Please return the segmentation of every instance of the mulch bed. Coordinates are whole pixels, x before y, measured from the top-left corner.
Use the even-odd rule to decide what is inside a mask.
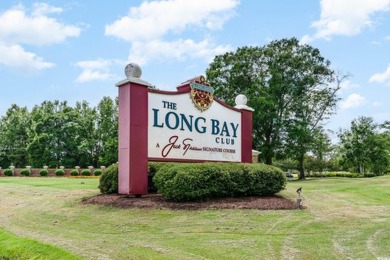
[[[271,210],[284,210],[295,209],[297,208],[295,202],[279,196],[263,197],[253,197],[231,198],[210,199],[206,201],[194,202],[174,202],[165,200],[160,194],[150,194],[139,197],[125,195],[111,194],[110,195],[102,194],[90,198],[86,198],[81,202],[84,204],[93,204],[123,208],[135,208],[158,209],[189,210],[212,209],[248,209]]]

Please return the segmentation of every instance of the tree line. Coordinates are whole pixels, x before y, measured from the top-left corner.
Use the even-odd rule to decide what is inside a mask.
[[[45,165],[53,168],[61,166],[68,167],[80,166],[80,167],[109,165],[118,161],[118,99],[113,100],[109,97],[103,97],[96,107],[92,107],[85,101],[77,102],[73,108],[65,101],[45,101],[40,105],[34,106],[30,112],[27,108],[13,104],[0,119],[0,164],[3,168],[13,165],[17,167],[24,167],[28,165],[39,168]]]

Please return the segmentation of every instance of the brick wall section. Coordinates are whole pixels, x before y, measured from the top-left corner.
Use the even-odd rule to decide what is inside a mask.
[[[41,177],[39,173],[43,168],[30,168],[31,172],[30,177]],[[56,168],[49,168],[51,169],[47,169],[49,173],[47,177],[55,177],[57,176],[53,173],[58,169]],[[24,176],[20,174],[21,170],[26,169],[24,168],[15,168],[14,171],[14,176],[20,176],[18,177]],[[75,168],[65,168],[64,171],[65,171],[65,175],[63,176],[70,176],[70,172]],[[6,176],[4,174],[3,171],[8,168],[2,168],[0,171],[0,176],[2,177]],[[92,168],[91,171],[91,175],[93,175],[93,172],[97,169],[101,169],[99,168]],[[81,176],[81,171],[89,168],[80,168],[79,171],[79,172]]]

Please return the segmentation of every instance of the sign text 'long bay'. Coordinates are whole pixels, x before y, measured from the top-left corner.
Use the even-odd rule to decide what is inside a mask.
[[[210,108],[201,113],[191,102],[188,93],[174,95],[157,93],[149,93],[148,124],[148,157],[156,159],[191,160],[228,161],[233,161],[237,162],[241,161],[241,113],[222,105],[215,101]]]

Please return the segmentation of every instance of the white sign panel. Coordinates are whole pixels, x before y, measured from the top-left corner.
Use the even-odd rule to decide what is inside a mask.
[[[224,106],[214,101],[210,107],[202,112],[193,104],[189,93],[179,94],[165,94],[150,92],[148,99],[148,155],[149,159],[164,160],[187,160],[226,161],[241,162],[241,113]]]

